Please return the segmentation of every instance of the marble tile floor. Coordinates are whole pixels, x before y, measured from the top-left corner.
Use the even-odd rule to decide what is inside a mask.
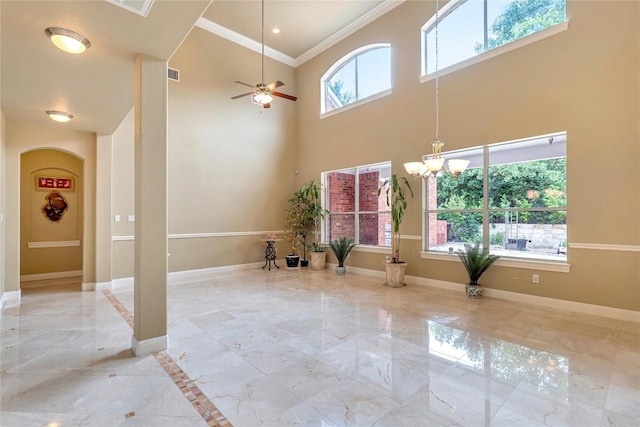
[[[132,330],[120,312],[133,314],[133,289],[81,292],[79,282],[64,280],[24,285],[21,306],[4,308],[0,315],[0,426],[216,426],[202,416],[192,395],[173,380],[161,364],[167,359],[200,394],[223,414],[217,425],[250,426],[577,426],[640,426],[640,324],[489,298],[469,300],[463,292],[416,286],[395,289],[382,286],[380,278],[351,273],[339,278],[333,271],[273,270],[269,273],[260,269],[196,277],[193,281],[170,278],[168,320],[169,349],[159,354],[133,358],[130,350]]]

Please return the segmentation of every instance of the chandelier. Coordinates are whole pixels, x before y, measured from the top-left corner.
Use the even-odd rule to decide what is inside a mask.
[[[442,171],[447,175],[455,179],[466,169],[470,161],[461,159],[452,159],[448,160],[448,169],[444,167],[445,160],[441,154],[442,148],[444,144],[439,138],[439,77],[438,73],[439,47],[439,36],[438,32],[439,16],[439,5],[438,0],[436,0],[435,40],[435,105],[435,138],[432,144],[432,154],[426,159],[420,162],[409,162],[404,164],[406,171],[414,178],[421,177],[426,179],[431,176],[435,176]]]

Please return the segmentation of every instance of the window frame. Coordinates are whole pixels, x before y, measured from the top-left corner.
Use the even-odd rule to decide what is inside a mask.
[[[438,69],[438,75],[444,75],[520,48],[568,30],[570,21],[566,13],[566,9],[567,1],[565,0],[565,20],[541,30],[532,33],[525,36],[491,49],[486,49],[488,34],[487,30],[489,26],[486,16],[486,6],[483,21],[485,24],[485,31],[483,43],[486,48],[482,52],[458,62],[452,64]],[[420,83],[424,83],[429,81],[435,79],[435,72],[427,73],[427,33],[435,27],[436,16],[434,14],[421,28],[421,72]],[[459,6],[465,2],[475,0],[452,0],[441,8],[438,13],[438,19],[440,23],[443,20]],[[491,0],[483,0],[485,3]]]
[[[320,80],[320,118],[328,117],[339,112],[345,111],[360,105],[379,99],[392,93],[392,86],[393,76],[391,64],[391,43],[374,43],[355,49],[335,62],[325,73]],[[356,61],[355,64],[356,92],[358,88],[358,77],[357,58],[367,52],[386,47],[389,51],[389,87],[359,100],[356,93],[356,99],[352,102],[333,109],[329,111],[326,110],[327,87],[328,83],[338,72],[352,61]],[[329,91],[331,95],[334,91]]]
[[[455,253],[450,252],[429,250],[429,216],[433,214],[454,212],[459,213],[466,213],[470,212],[482,214],[482,245],[490,248],[490,240],[491,214],[495,212],[510,211],[568,211],[568,202],[562,207],[524,208],[502,208],[490,206],[489,190],[490,156],[489,158],[490,149],[503,145],[521,143],[529,141],[555,137],[567,137],[567,132],[563,131],[534,137],[523,138],[515,140],[489,144],[443,153],[443,157],[447,158],[447,155],[461,155],[465,152],[482,149],[482,174],[483,178],[482,201],[482,208],[454,209],[447,209],[429,208],[428,203],[429,198],[427,180],[422,179],[422,247],[421,258],[450,261],[460,261]],[[570,272],[569,255],[569,243],[567,246],[566,259],[551,260],[533,257],[511,257],[503,254],[495,265],[547,271]],[[567,243],[569,234],[567,226]],[[565,159],[567,159],[565,148]],[[422,157],[427,158],[428,154]]]
[[[354,211],[329,213],[325,215],[325,219],[321,223],[321,243],[325,245],[329,244],[329,225],[331,215],[342,215],[346,214],[354,216],[354,240],[358,248],[368,248],[375,252],[388,252],[391,246],[363,244],[359,243],[360,237],[360,214],[390,214],[392,208],[382,211],[360,211],[359,194],[360,170],[363,169],[381,166],[388,166],[390,173],[392,170],[392,161],[384,161],[375,163],[343,168],[321,172],[321,181],[323,190],[321,196],[321,204],[323,208],[329,210],[327,190],[329,187],[327,184],[327,178],[329,174],[338,172],[355,171]]]

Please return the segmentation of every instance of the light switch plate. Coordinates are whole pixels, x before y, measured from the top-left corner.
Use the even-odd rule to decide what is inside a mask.
[[[115,215],[114,217],[114,221],[116,222],[120,222],[121,220],[121,219],[120,215]]]
[[[128,215],[127,219],[129,223],[130,222],[134,222],[135,220],[135,215]]]

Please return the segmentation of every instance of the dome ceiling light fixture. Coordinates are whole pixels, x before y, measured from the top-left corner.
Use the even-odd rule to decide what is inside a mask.
[[[61,122],[64,123],[70,121],[73,117],[74,116],[70,114],[65,112],[53,110],[47,110],[46,113],[51,119],[57,122]]]
[[[82,53],[91,46],[91,42],[84,36],[68,29],[56,27],[49,27],[45,29],[45,33],[57,48],[65,52],[73,54],[78,54]]]

